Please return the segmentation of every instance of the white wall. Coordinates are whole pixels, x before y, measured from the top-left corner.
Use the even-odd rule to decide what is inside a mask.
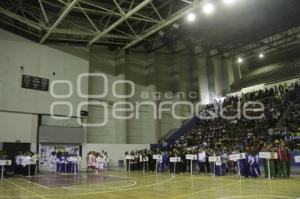
[[[112,112],[112,107],[113,103],[120,101],[124,101],[125,100],[115,98],[112,93],[112,85],[114,81],[121,80],[125,79],[123,75],[115,76],[107,74],[108,82],[108,95],[101,99],[94,99],[89,101],[101,101],[106,103],[109,105],[108,109],[108,113],[107,124],[103,126],[95,127],[91,127],[87,128],[87,143],[126,143],[126,120],[120,120],[113,117]],[[87,122],[90,124],[98,123],[102,123],[105,119],[104,108],[101,106],[93,105],[89,105],[89,114]],[[89,84],[90,85],[89,92],[91,96],[97,94],[102,93],[104,88],[103,83],[99,78],[91,78]],[[118,94],[125,94],[125,86],[118,86],[117,89]],[[95,70],[94,73],[102,72],[101,71]]]
[[[36,76],[50,79],[50,83],[55,80],[69,80],[74,84],[73,91],[77,89],[76,84],[77,76],[82,73],[87,73],[89,70],[89,61],[52,48],[45,45],[41,45],[0,29],[0,118],[0,142],[14,142],[18,140],[22,142],[31,143],[32,150],[36,149],[37,129],[37,114],[50,114],[50,104],[56,100],[47,92],[25,89],[21,88],[22,74]],[[77,104],[86,100],[81,98],[75,93],[69,98],[64,100],[70,102],[76,111]],[[63,94],[67,93],[67,87],[63,85],[57,85],[55,88],[58,94]],[[68,109],[60,107],[56,109],[55,114],[68,115]],[[87,94],[88,86],[88,80],[86,77],[82,84],[82,91]],[[52,125],[57,124],[57,122],[46,118],[43,122]],[[20,70],[23,65],[24,71]],[[55,72],[55,76],[51,73]],[[84,107],[83,110],[88,108]]]
[[[52,98],[49,92],[38,91],[21,88],[22,74],[36,76],[50,79],[50,82],[54,80],[67,80],[72,82],[74,86],[74,91],[76,91],[76,81],[79,74],[88,72],[89,68],[89,63],[88,61],[43,45],[35,43],[0,29],[0,94],[0,110],[16,111],[19,112],[50,114],[50,104],[57,99]],[[75,108],[78,103],[84,101],[75,92],[71,97],[66,100],[72,103]],[[58,85],[54,88],[59,92],[56,93],[67,93],[67,86],[62,85]],[[56,114],[60,114],[64,115],[68,114],[68,109],[62,108],[57,109]],[[84,91],[86,92],[88,87],[87,77],[83,82],[82,86]],[[24,72],[21,71],[21,66],[24,66]],[[51,73],[55,72],[55,76]]]
[[[35,151],[36,146],[37,122],[37,115],[28,114],[24,114],[5,112],[0,112],[0,142],[14,142],[19,141],[23,143],[31,143],[31,147],[32,151]]]
[[[100,152],[103,150],[107,152],[110,159],[110,165],[111,167],[115,167],[118,166],[118,160],[124,160],[125,158],[125,152],[128,151],[135,150],[150,149],[150,145],[148,144],[86,144],[83,148],[82,161],[83,159],[81,166],[84,170],[86,167],[86,156],[89,151],[93,151]]]
[[[157,142],[157,121],[153,115],[156,115],[155,108],[151,105],[143,105],[139,106],[135,106],[134,110],[135,110],[134,118],[128,119],[126,124],[127,132],[127,144],[133,144],[137,143],[142,144],[153,144]],[[155,91],[155,86],[144,86],[135,84],[135,95],[127,100],[134,105],[139,104],[146,102],[157,105],[152,96],[142,99],[142,93],[151,93]]]

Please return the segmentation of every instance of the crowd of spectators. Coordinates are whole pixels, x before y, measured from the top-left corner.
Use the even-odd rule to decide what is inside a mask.
[[[289,177],[289,158],[291,151],[295,151],[299,150],[294,139],[290,139],[292,134],[300,128],[300,117],[299,110],[300,106],[297,101],[297,92],[299,92],[298,82],[289,85],[285,84],[241,95],[240,97],[234,96],[226,97],[223,102],[218,102],[205,106],[199,116],[208,116],[212,112],[217,112],[221,109],[224,109],[224,115],[229,116],[235,116],[243,105],[247,102],[251,101],[260,102],[264,105],[264,109],[249,114],[256,115],[264,114],[262,118],[250,120],[242,116],[230,119],[226,119],[219,117],[208,119],[204,119],[200,118],[197,125],[185,135],[176,140],[175,142],[164,146],[163,152],[169,157],[179,156],[183,161],[177,165],[177,172],[185,172],[189,171],[189,161],[185,160],[185,154],[198,154],[198,167],[200,172],[209,172],[213,169],[207,158],[213,155],[221,156],[221,164],[225,166],[221,166],[217,174],[222,175],[227,172],[237,172],[236,164],[229,161],[229,154],[233,153],[242,152],[247,154],[246,162],[241,163],[246,169],[244,176],[249,176],[256,177],[260,175],[258,164],[258,153],[262,151],[277,152],[279,156],[277,161],[271,164],[271,173],[272,177]],[[275,126],[282,120],[284,120],[283,125],[278,128]],[[287,118],[282,118],[285,112],[287,112]],[[172,163],[168,163],[170,166],[170,170],[172,167]],[[256,172],[250,172],[251,170]]]

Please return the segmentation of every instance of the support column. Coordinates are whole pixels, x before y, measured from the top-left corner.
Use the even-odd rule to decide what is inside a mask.
[[[209,90],[208,83],[207,66],[207,61],[206,57],[199,57],[197,58],[198,80],[199,88],[200,100],[202,104],[208,104],[209,102]]]

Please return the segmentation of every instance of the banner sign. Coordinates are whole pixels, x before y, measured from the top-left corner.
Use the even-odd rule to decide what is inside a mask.
[[[128,155],[126,155],[125,158],[127,160],[134,160],[134,156]]]
[[[12,164],[12,161],[10,160],[0,160],[0,166],[8,166]]]
[[[158,154],[154,155],[153,154],[153,159],[158,160],[162,160],[162,155]]]
[[[300,156],[295,156],[295,161],[296,163],[300,163]]]
[[[148,157],[144,157],[143,160],[144,162],[148,162],[149,160],[149,158]]]
[[[181,162],[181,158],[179,157],[170,157],[170,162]]]
[[[237,154],[233,154],[229,155],[229,159],[232,161],[237,161],[242,159],[246,159],[246,154],[244,153],[239,153]]]
[[[197,155],[187,154],[186,157],[187,160],[197,160]]]
[[[221,157],[219,156],[210,156],[209,158],[209,162],[220,162],[221,161]]]
[[[278,159],[278,156],[276,152],[259,152],[259,158],[264,159]]]
[[[68,157],[67,161],[77,163],[77,162],[81,161],[81,157],[71,156],[73,157]]]

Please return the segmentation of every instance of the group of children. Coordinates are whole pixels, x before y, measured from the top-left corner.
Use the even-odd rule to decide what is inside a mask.
[[[29,175],[31,176],[35,174],[36,167],[36,163],[38,158],[34,153],[30,152],[19,152],[15,157],[15,174],[18,175],[25,175],[23,176]]]
[[[107,168],[109,168],[109,158],[107,152],[106,152],[102,150],[101,152],[97,152],[93,151],[88,152],[87,157],[87,166],[88,170],[86,171],[96,173],[101,172],[105,172],[103,171]]]
[[[65,173],[77,173],[78,171],[78,167],[81,160],[80,157],[79,158],[77,154],[70,154],[67,152],[53,151],[50,155],[49,158],[49,170],[50,172]]]

